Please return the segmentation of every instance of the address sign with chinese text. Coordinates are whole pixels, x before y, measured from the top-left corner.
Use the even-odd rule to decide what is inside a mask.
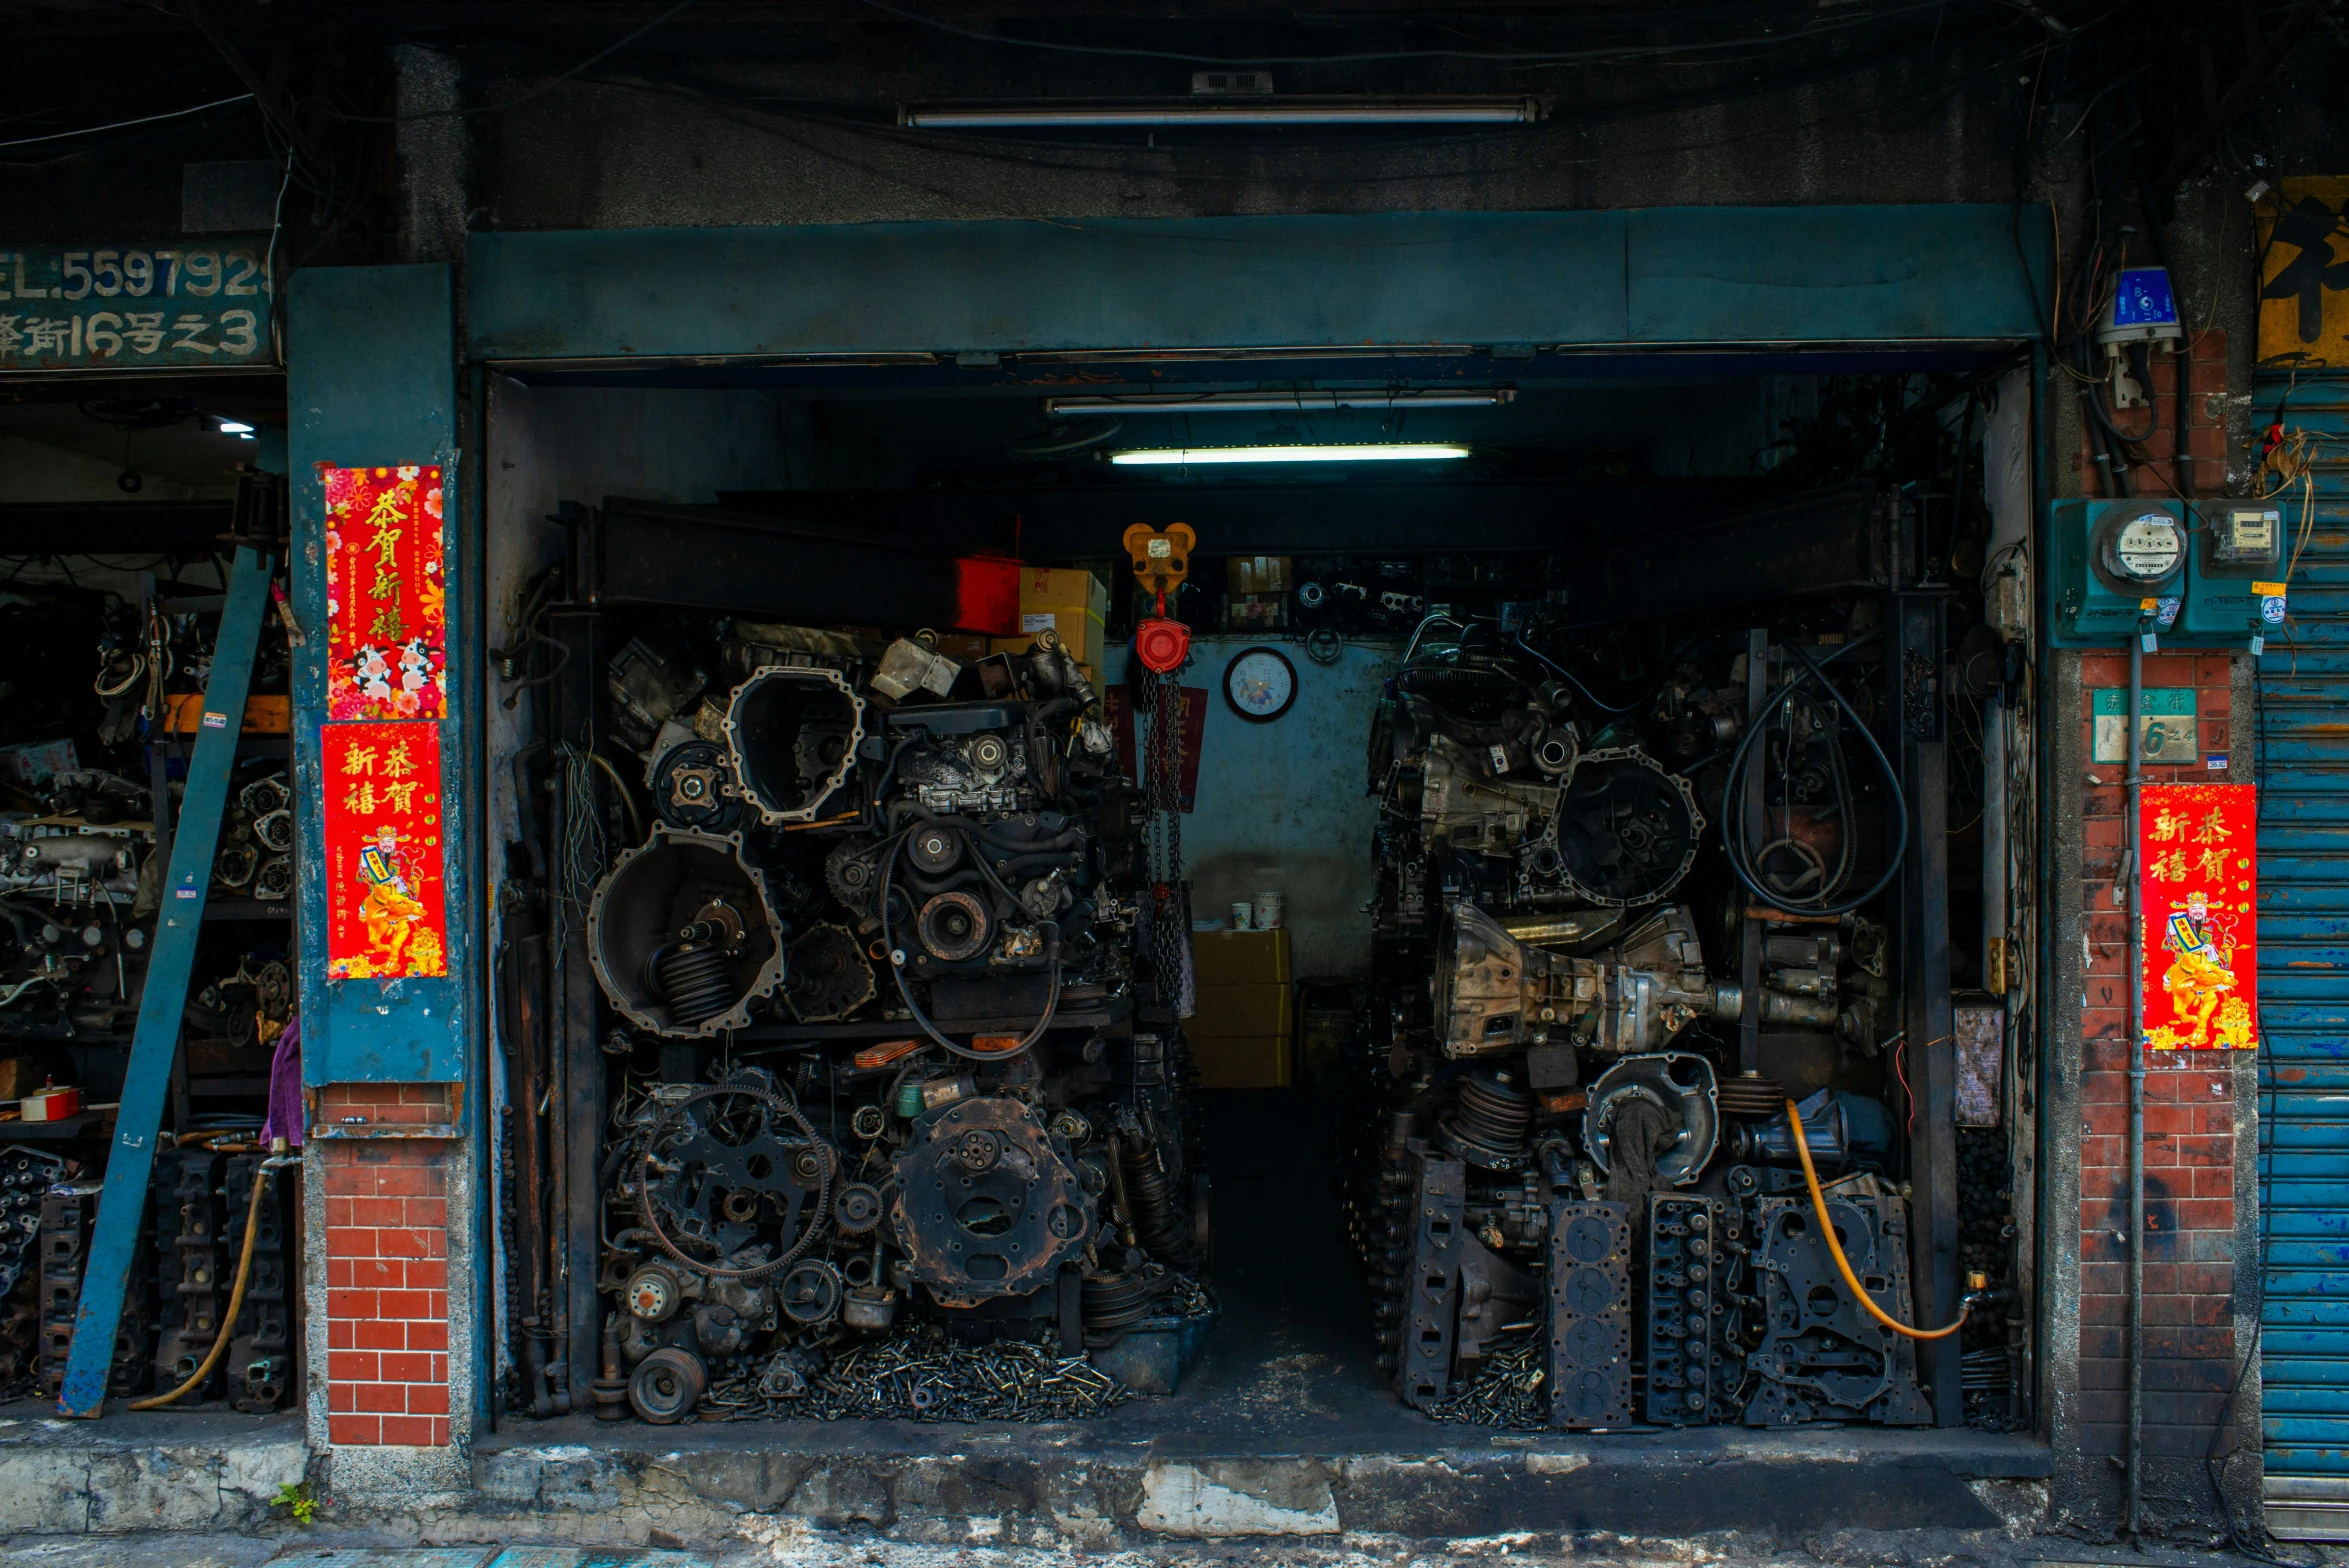
[[[264,236],[210,245],[0,249],[0,374],[28,370],[114,370],[272,365],[276,360],[271,323],[274,289],[266,271],[269,244]]]

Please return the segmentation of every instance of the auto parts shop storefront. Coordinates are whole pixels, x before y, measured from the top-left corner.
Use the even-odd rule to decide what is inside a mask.
[[[1584,1526],[1658,1532],[1854,1514],[1852,1488],[1812,1496],[1766,1461],[1854,1443],[1886,1466],[1882,1523],[1989,1524],[1982,1487],[2043,1477],[2077,1372],[2077,1325],[2045,1283],[2078,1269],[2075,1164],[2041,1144],[2068,1099],[2047,1018],[2033,539],[2046,479],[2032,351],[2048,286],[2045,230],[2005,208],[1911,207],[477,234],[458,306],[446,267],[311,270],[290,285],[295,555],[328,547],[326,486],[442,472],[451,714],[435,726],[444,816],[415,837],[440,960],[355,969],[326,918],[303,922],[308,1074],[321,1115],[378,1134],[323,1144],[313,1250],[374,1247],[322,1209],[340,1196],[414,1202],[398,1246],[446,1262],[445,1294],[388,1289],[314,1312],[312,1433],[350,1487],[544,1474],[552,1449],[855,1452],[887,1497],[842,1517],[911,1515],[925,1455],[1050,1432],[1068,1476],[1027,1480],[1003,1512],[1218,1534],[1224,1496],[1266,1531]],[[315,659],[296,688],[319,777],[303,842],[327,844],[357,739]],[[337,1360],[366,1332],[429,1335],[446,1302],[446,1361]],[[1435,1497],[1344,1458],[1440,1452],[1467,1478]],[[447,1446],[386,1444],[390,1400],[448,1408]],[[1259,1486],[1234,1469],[1276,1452],[1313,1471]],[[325,573],[297,574],[297,615],[327,618]],[[1860,1300],[1812,1221],[1830,1214]],[[1669,1476],[1711,1462],[1704,1498]]]

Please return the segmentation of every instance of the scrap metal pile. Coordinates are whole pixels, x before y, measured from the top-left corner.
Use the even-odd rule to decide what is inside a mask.
[[[1863,1312],[1822,1241],[1786,1108],[1795,1097],[1843,1251],[1877,1307],[1911,1324],[1907,1224],[1881,1019],[1889,1010],[1884,929],[1870,918],[1901,812],[1898,778],[1867,731],[1866,683],[1853,674],[1867,639],[1805,628],[1771,636],[1763,670],[1720,636],[1690,638],[1624,700],[1605,705],[1559,661],[1490,623],[1424,627],[1376,712],[1368,784],[1380,807],[1373,1003],[1351,1065],[1350,1229],[1373,1286],[1382,1362],[1402,1400],[1439,1418],[1504,1426],[1928,1421],[1912,1344]],[[1785,1084],[1739,1068],[1741,1021],[1804,1079]],[[1758,804],[1725,846],[1715,822],[1723,801]],[[1747,946],[1758,987],[1737,983]]]
[[[611,660],[607,691],[615,730],[642,755],[655,823],[597,884],[587,911],[587,951],[616,1020],[614,1117],[601,1163],[601,1290],[608,1299],[597,1413],[666,1423],[705,1414],[1044,1420],[1101,1412],[1135,1389],[1170,1390],[1211,1309],[1196,1281],[1207,1260],[1207,1214],[1179,1033],[1147,1001],[1140,813],[1086,674],[1048,632],[1023,653],[965,661],[909,638],[877,652],[840,633],[730,621],[709,644],[648,632]]]

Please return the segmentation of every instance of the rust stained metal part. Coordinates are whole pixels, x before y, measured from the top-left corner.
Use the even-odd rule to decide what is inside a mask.
[[[1077,1260],[1093,1228],[1093,1203],[1058,1144],[1029,1108],[1010,1098],[989,1096],[963,1099],[928,1120],[896,1162],[896,1193],[890,1216],[897,1244],[905,1253],[914,1277],[944,1306],[968,1306],[993,1298],[1029,1294],[1047,1285],[1063,1264]]]

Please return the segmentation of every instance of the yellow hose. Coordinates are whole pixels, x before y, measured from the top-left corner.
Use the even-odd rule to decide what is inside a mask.
[[[1785,1104],[1795,1143],[1824,1240],[1843,1279],[1858,1303],[1882,1326],[1911,1339],[1926,1340],[1942,1338],[1958,1331],[1967,1319],[1969,1309],[1962,1307],[1958,1319],[1940,1329],[1924,1330],[1903,1325],[1877,1306],[1858,1280],[1841,1247],[1807,1145],[1807,1140],[1796,1104],[1791,1099]]]
[[[257,1234],[257,1222],[263,1197],[272,1174],[264,1169],[256,1171],[238,1268],[229,1305],[211,1350],[200,1367],[188,1380],[170,1392],[129,1403],[128,1410],[141,1411],[169,1405],[198,1387],[209,1377],[228,1347],[248,1283]]]

